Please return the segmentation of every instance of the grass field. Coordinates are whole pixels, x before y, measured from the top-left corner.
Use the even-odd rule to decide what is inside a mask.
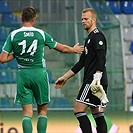
[[[48,114],[48,122],[47,133],[75,133],[77,128],[78,128],[78,123],[75,117],[74,116],[72,111],[49,111]],[[18,111],[14,112],[0,112],[0,133],[6,133],[10,131],[10,133],[22,133],[21,123],[22,115],[21,111]],[[130,133],[129,128],[130,125],[133,125],[133,112],[105,112],[105,115],[111,120],[113,124],[117,125],[119,128],[118,133]],[[37,118],[37,114],[38,113],[34,112],[33,123],[33,133],[36,133],[36,126]]]

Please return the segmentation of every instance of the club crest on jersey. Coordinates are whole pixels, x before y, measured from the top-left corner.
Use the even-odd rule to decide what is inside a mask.
[[[32,32],[24,32],[24,37],[33,37],[34,35],[34,33]]]
[[[86,46],[85,49],[85,54],[88,54],[88,50]]]
[[[103,42],[101,41],[99,41],[99,45],[103,45]]]

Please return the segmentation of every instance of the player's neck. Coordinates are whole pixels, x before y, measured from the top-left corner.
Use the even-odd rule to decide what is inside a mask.
[[[98,28],[95,26],[97,25],[93,26],[86,32],[91,33],[94,29]]]
[[[24,22],[23,25],[23,27],[33,27],[33,23],[29,22]]]

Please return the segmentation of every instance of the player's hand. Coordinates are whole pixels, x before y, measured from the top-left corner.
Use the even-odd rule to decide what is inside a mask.
[[[105,93],[103,89],[102,85],[95,85],[91,87],[92,94],[99,98],[101,101],[103,97],[104,97]]]
[[[61,77],[57,79],[55,83],[55,87],[57,88],[61,88],[66,82],[67,80],[63,77]]]
[[[99,91],[99,87],[102,87],[100,85],[100,81],[102,76],[102,72],[96,72],[93,76],[93,80],[91,84],[90,83],[90,87],[93,94],[94,92],[94,94],[98,92]]]
[[[79,46],[79,43],[78,43],[76,44],[75,44],[73,48],[74,48],[75,52],[75,53],[79,54],[83,54],[82,53],[84,50],[84,46]]]

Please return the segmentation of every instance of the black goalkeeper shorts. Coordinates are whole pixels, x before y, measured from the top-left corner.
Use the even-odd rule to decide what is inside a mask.
[[[101,102],[100,99],[93,95],[91,89],[90,88],[90,84],[84,84],[80,87],[82,88],[80,89],[76,100],[77,102],[81,102],[91,107],[97,107],[101,106]],[[107,85],[104,85],[103,88],[106,93],[107,91]]]

